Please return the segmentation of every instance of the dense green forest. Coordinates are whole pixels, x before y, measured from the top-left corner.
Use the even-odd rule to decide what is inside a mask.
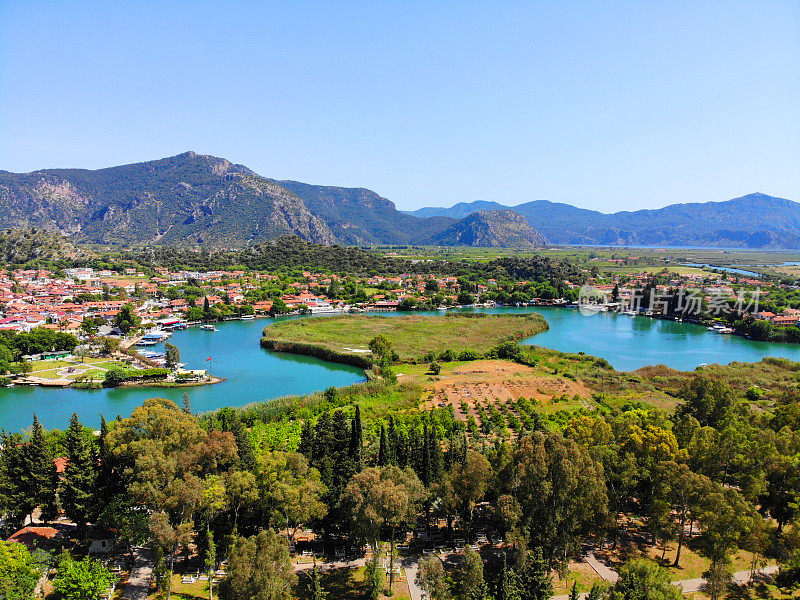
[[[457,570],[443,572],[426,558],[421,564],[421,581],[435,598],[549,598],[552,576],[586,551],[630,536],[632,519],[639,536],[656,547],[678,546],[673,565],[679,568],[688,552],[709,562],[704,575],[720,598],[742,551],[756,564],[769,560],[785,564],[778,581],[789,588],[798,581],[800,507],[800,390],[796,382],[800,364],[774,360],[763,368],[780,385],[734,389],[713,371],[685,375],[675,391],[679,404],[674,412],[598,395],[597,408],[567,411],[544,418],[535,402],[522,398],[508,406],[480,405],[481,427],[456,419],[451,407],[414,410],[420,390],[384,377],[346,388],[195,417],[187,398],[184,407],[154,397],[128,417],[104,424],[96,437],[74,418],[65,431],[43,431],[35,420],[29,434],[3,433],[0,457],[0,504],[7,533],[17,529],[38,506],[45,521],[62,512],[77,525],[77,539],[90,535],[91,526],[110,526],[122,541],[153,546],[159,587],[169,588],[173,569],[183,572],[196,560],[211,569],[227,558],[229,575],[220,591],[228,600],[243,598],[255,572],[271,585],[300,590],[288,553],[299,530],[311,528],[327,553],[343,547],[348,555],[378,554],[382,543],[401,543],[408,531],[442,530],[445,545],[462,546],[480,538],[507,543],[480,556],[467,549]],[[593,589],[594,597],[634,598],[669,579],[658,563],[635,559],[620,569],[620,581],[611,590]],[[493,355],[525,365],[542,363],[542,353],[505,344]],[[616,374],[596,359],[575,355],[585,370]],[[67,457],[67,468],[60,479],[53,476],[53,457]],[[376,350],[376,362],[391,360],[390,344]],[[624,393],[624,373],[607,393]]]

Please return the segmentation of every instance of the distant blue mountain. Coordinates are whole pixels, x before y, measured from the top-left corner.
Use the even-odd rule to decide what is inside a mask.
[[[740,247],[747,248],[800,248],[800,203],[760,193],[754,193],[727,201],[717,202],[676,204],[653,210],[624,211],[608,214],[544,200],[538,200],[514,206],[506,206],[491,202],[459,203],[450,208],[423,208],[409,213],[415,216],[431,216],[461,218],[478,211],[511,209],[526,218],[530,226],[542,234],[552,244],[592,244],[615,245]]]

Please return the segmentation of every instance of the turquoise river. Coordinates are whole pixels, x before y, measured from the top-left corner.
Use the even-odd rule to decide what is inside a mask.
[[[16,431],[29,427],[34,411],[45,427],[66,428],[71,413],[75,411],[86,425],[97,427],[101,414],[108,419],[127,415],[147,398],[157,396],[169,398],[180,404],[184,392],[188,392],[194,411],[202,412],[225,406],[238,406],[288,395],[309,393],[333,386],[343,386],[364,380],[362,371],[352,367],[324,362],[313,358],[272,352],[261,349],[259,343],[261,331],[272,319],[220,323],[215,333],[194,328],[174,333],[170,341],[180,348],[183,361],[191,368],[205,368],[226,380],[219,384],[189,388],[121,388],[94,390],[81,390],[35,387],[0,388],[0,426],[8,431]],[[766,356],[778,356],[800,361],[800,345],[778,344],[751,341],[738,336],[716,334],[696,325],[609,313],[585,316],[573,309],[539,307],[491,309],[487,312],[540,312],[549,321],[550,329],[525,342],[564,351],[583,352],[605,358],[618,370],[632,370],[646,365],[662,363],[677,369],[691,370],[702,363],[755,362]]]

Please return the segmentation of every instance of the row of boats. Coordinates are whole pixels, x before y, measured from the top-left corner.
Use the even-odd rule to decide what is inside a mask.
[[[153,346],[166,341],[175,331],[187,329],[189,325],[185,322],[177,321],[160,324],[159,328],[149,331],[138,340],[135,345],[140,347]],[[216,327],[212,324],[202,324],[199,329],[206,331],[217,331]]]

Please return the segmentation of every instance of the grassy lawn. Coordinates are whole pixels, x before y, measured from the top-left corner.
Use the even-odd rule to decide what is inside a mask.
[[[577,582],[579,592],[588,592],[594,584],[603,581],[601,577],[585,562],[570,562],[566,575],[562,578],[555,573],[553,577],[553,595],[562,595],[569,594],[574,583]]]
[[[48,373],[62,367],[74,366],[74,363],[62,360],[46,360],[42,361],[36,361],[31,363],[33,370],[30,375],[45,377],[49,377],[49,375],[42,375],[39,373],[43,372]]]
[[[338,569],[321,572],[320,577],[323,589],[327,592],[327,600],[366,600],[367,596],[364,583],[365,571],[364,567],[348,569]],[[409,600],[410,596],[403,571],[398,575],[396,575],[393,587],[394,594],[390,597],[382,593],[378,596],[379,600],[386,600],[390,598],[394,600]],[[300,580],[294,596],[297,600],[308,600],[305,591],[304,579],[310,572],[308,571],[300,575]],[[388,577],[385,582],[388,586]]]
[[[340,354],[369,356],[368,342],[376,336],[382,334],[392,341],[395,350],[403,361],[419,359],[427,352],[432,351],[437,353],[449,349],[457,352],[470,349],[482,354],[506,339],[524,339],[547,329],[547,322],[540,315],[483,315],[474,317],[462,315],[430,316],[409,315],[392,317],[354,315],[288,320],[265,327],[263,341],[286,345],[285,350],[289,350],[292,343],[311,344]]]
[[[80,359],[75,359],[71,361],[58,360],[37,361],[31,364],[33,369],[30,376],[52,379],[75,379],[82,375],[98,379],[103,379],[107,369],[116,366],[126,366],[122,362],[105,358],[85,358],[82,363]],[[77,372],[71,373],[67,373],[65,370],[71,367]],[[84,368],[89,370],[81,372]]]

